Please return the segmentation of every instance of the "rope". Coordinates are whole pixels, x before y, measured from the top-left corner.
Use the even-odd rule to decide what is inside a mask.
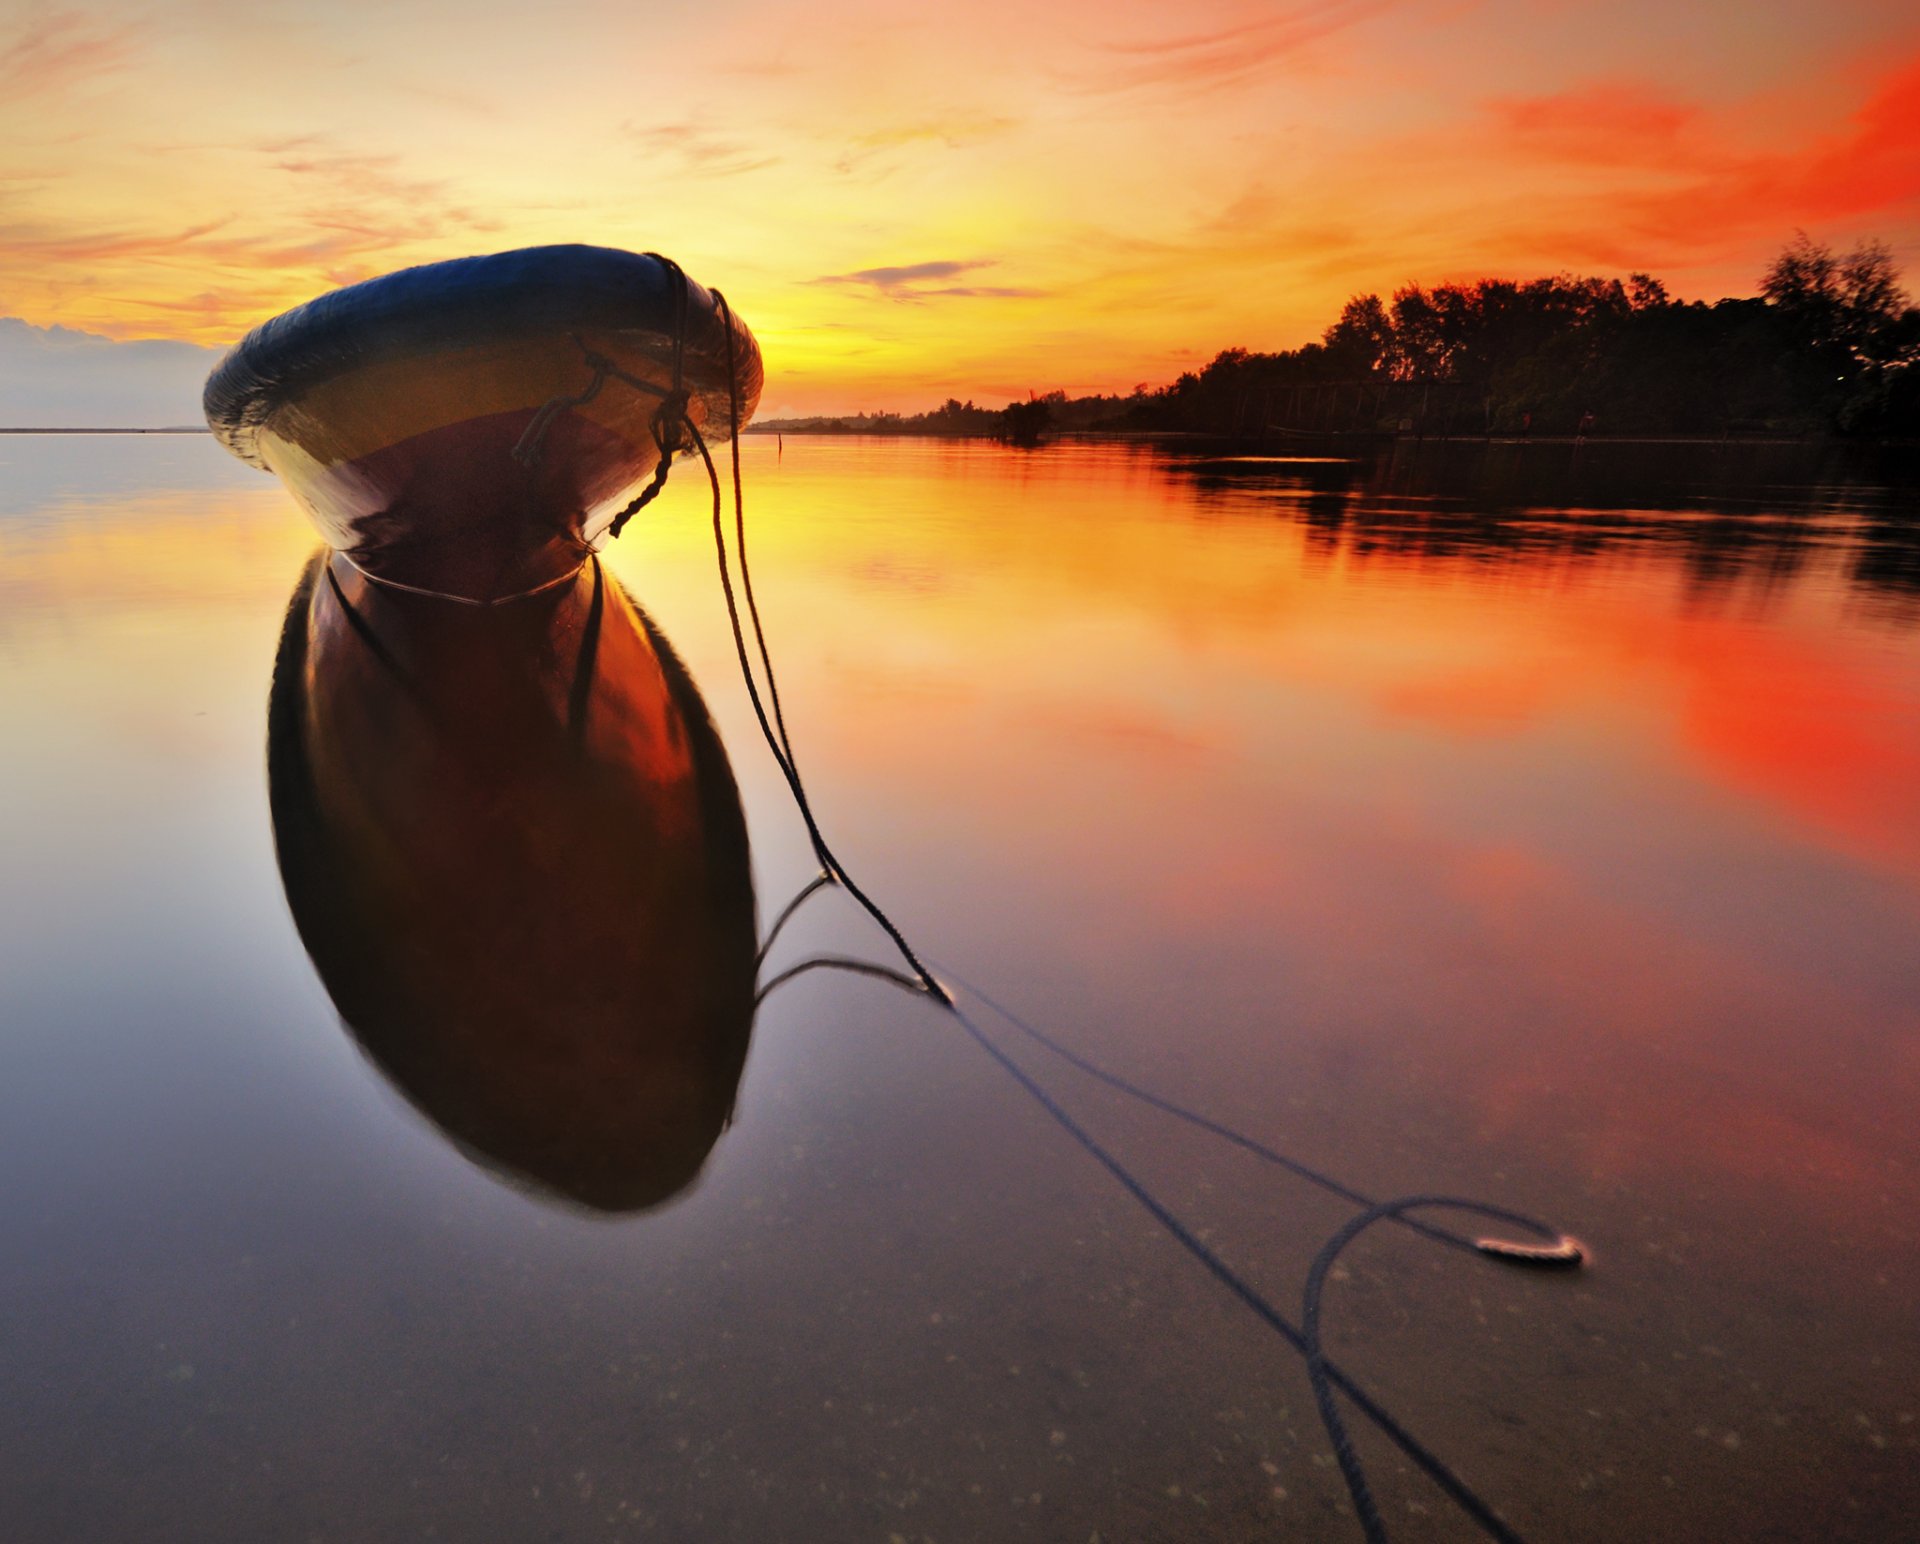
[[[1331,1441],[1368,1544],[1385,1544],[1387,1535],[1360,1462],[1333,1397],[1334,1386],[1340,1384],[1339,1369],[1326,1358],[1320,1334],[1321,1299],[1325,1281],[1338,1256],[1361,1233],[1380,1220],[1406,1221],[1404,1213],[1417,1208],[1440,1207],[1466,1211],[1550,1235],[1541,1224],[1520,1214],[1472,1200],[1436,1195],[1417,1195],[1374,1204],[1348,1222],[1326,1242],[1311,1265],[1303,1294],[1302,1329],[1307,1372],[1324,1426]]]
[[[812,895],[835,883],[832,875],[822,870],[789,901],[769,928],[756,953],[756,970],[762,964],[784,927]]]
[[[1076,1121],[1045,1088],[1000,1046],[961,1005],[950,998],[943,1006],[969,1037],[1039,1105],[1060,1129],[1098,1163],[1159,1223],[1164,1230],[1257,1318],[1307,1360],[1309,1378],[1319,1401],[1322,1389],[1337,1389],[1489,1537],[1503,1544],[1526,1544],[1523,1538],[1443,1460],[1416,1437],[1337,1364],[1326,1359],[1318,1344],[1317,1305],[1313,1331],[1294,1323],[1203,1241],[1118,1158]],[[857,968],[923,996],[919,985],[904,974],[836,956],[816,956],[770,980],[760,994],[762,998],[777,985],[813,968]],[[1414,1197],[1381,1204],[1377,1211],[1431,1204],[1459,1204],[1550,1235],[1545,1226],[1517,1213],[1434,1197]],[[1341,1462],[1364,1529],[1372,1502],[1356,1457],[1351,1470]],[[1338,1456],[1343,1443],[1351,1455],[1351,1443],[1337,1417],[1329,1424],[1324,1420]],[[1380,1544],[1386,1535],[1368,1528],[1368,1544]],[[1362,1490],[1355,1491],[1352,1475],[1359,1474]]]
[[[754,1000],[756,1011],[765,998],[780,986],[800,976],[819,969],[835,969],[885,980],[918,994],[923,994],[922,984],[915,978],[892,968],[850,956],[821,954],[812,956],[781,972],[760,986]]]
[[[578,335],[574,333],[573,339],[586,355],[594,374],[588,388],[575,395],[557,395],[539,408],[511,452],[512,458],[530,471],[537,464],[547,431],[561,412],[583,405],[597,398],[611,368],[611,363],[586,350]]]
[[[784,718],[775,674],[754,594],[747,552],[739,442],[740,420],[737,370],[731,312],[724,295],[716,291],[714,295],[716,306],[725,324],[726,357],[730,415],[730,458],[734,500],[736,544],[744,591],[781,743],[789,764],[797,769],[790,736]],[[924,971],[913,962],[923,979],[927,979]],[[896,940],[905,951],[904,941],[895,934]]]
[[[915,976],[846,956],[816,955],[766,981],[756,995],[756,1008],[776,988],[816,969],[839,969],[870,976],[934,999],[1061,1129],[1107,1170],[1191,1256],[1307,1361],[1308,1376],[1369,1544],[1383,1544],[1386,1537],[1359,1462],[1331,1396],[1336,1387],[1476,1524],[1500,1544],[1524,1542],[1463,1479],[1324,1355],[1318,1332],[1320,1278],[1311,1280],[1312,1329],[1297,1327],[1204,1243],[1118,1159],[1076,1122],[1051,1095],[999,1046],[924,965],[883,911],[848,881],[824,843],[794,762],[784,723],[770,723],[753,678],[730,578],[719,516],[720,488],[713,462],[696,430],[696,443],[705,462],[714,496],[717,559],[739,662],[763,737],[788,783],[824,868],[780,912],[761,947],[761,958],[805,900],[840,881],[891,937]],[[1084,1059],[969,986],[984,1004],[1058,1056],[1128,1095],[1200,1127],[1362,1206],[1367,1223],[1387,1215],[1438,1241],[1519,1264],[1578,1264],[1583,1257],[1579,1244],[1534,1218],[1476,1203],[1421,1196],[1380,1203],[1213,1120],[1138,1088]],[[1554,1243],[1543,1248],[1493,1239],[1472,1240],[1403,1215],[1408,1209],[1443,1202],[1511,1223]],[[772,695],[772,665],[751,588],[751,575],[743,544],[740,549],[742,585]],[[737,530],[744,534],[736,397],[731,442]],[[1336,1253],[1360,1231],[1351,1224],[1336,1239]],[[735,378],[729,357],[730,397]]]
[[[688,278],[676,262],[657,253],[647,253],[669,274],[674,286],[674,316],[671,345],[672,386],[668,389],[622,369],[615,361],[589,349],[576,333],[572,336],[594,376],[581,393],[556,395],[538,408],[511,453],[514,460],[530,470],[537,465],[549,429],[561,413],[593,401],[609,378],[661,399],[648,424],[658,456],[651,479],[639,494],[613,517],[608,535],[618,537],[631,518],[656,498],[667,484],[673,456],[686,448],[685,433],[693,428],[687,413],[690,398],[684,386],[685,338],[690,295]],[[731,330],[729,326],[729,374],[731,383]]]
[[[770,723],[748,653],[728,563],[722,518],[722,487],[709,450],[697,427],[689,421],[686,426],[707,470],[713,498],[713,527],[719,573],[739,665],[761,732],[788,785],[821,868],[883,929],[927,995],[948,1006],[951,1000],[888,915],[862,889],[829,847],[815,817],[795,761],[779,704],[777,681],[757,608],[744,546],[740,550],[741,581],[775,716]],[[740,410],[731,312],[723,294],[711,292],[726,335],[731,452],[736,531],[744,534],[744,507],[739,455]]]
[[[612,519],[608,536],[617,538],[633,515],[648,504],[664,489],[674,454],[684,448],[684,432],[694,428],[686,414],[689,400],[684,384],[685,337],[689,302],[689,281],[679,265],[658,253],[648,254],[663,265],[675,281],[675,313],[672,360],[672,385],[650,420],[650,430],[659,454],[651,483]]]
[[[722,292],[710,292],[724,334],[736,533],[744,592],[758,656],[766,679],[766,703],[762,699],[749,654],[727,562],[720,481],[705,439],[687,412],[691,398],[685,387],[685,347],[691,285],[679,265],[659,254],[649,253],[674,280],[675,310],[672,344],[672,388],[666,391],[621,369],[616,363],[589,350],[575,337],[594,376],[582,393],[554,397],[537,410],[512,454],[528,468],[536,464],[547,432],[560,413],[594,399],[609,377],[662,397],[648,425],[659,454],[650,482],[610,523],[608,536],[617,539],[632,516],[655,499],[667,483],[673,455],[691,443],[705,465],[713,497],[713,524],[720,575],[738,659],[757,720],[803,818],[816,857],[825,875],[847,892],[885,932],[911,968],[919,986],[939,1002],[947,996],[890,918],[861,888],[828,845],[814,815],[797,768],[746,557],[744,503],[739,453],[740,407],[738,373],[732,312]]]
[[[725,335],[735,542],[754,648],[749,650],[727,555],[721,480],[708,445],[688,414],[683,368],[688,282],[678,266],[652,253],[678,280],[672,389],[665,393],[588,351],[595,376],[583,393],[547,402],[536,414],[514,455],[530,466],[552,421],[562,412],[592,399],[610,377],[662,396],[649,426],[661,455],[649,485],[614,519],[609,535],[618,536],[630,518],[665,486],[672,454],[690,441],[708,475],[718,571],[742,678],[760,731],[790,790],[821,869],[779,913],[758,950],[757,966],[803,903],[826,888],[843,888],[889,937],[910,973],[845,955],[815,955],[774,975],[757,989],[755,1007],[779,987],[813,971],[831,969],[873,977],[934,1001],[1066,1134],[1108,1172],[1186,1252],[1305,1360],[1307,1376],[1368,1544],[1384,1544],[1387,1534],[1333,1394],[1336,1389],[1489,1536],[1503,1544],[1522,1544],[1521,1538],[1463,1479],[1325,1355],[1319,1328],[1325,1280],[1339,1254],[1373,1223],[1390,1219],[1440,1243],[1518,1265],[1577,1266],[1585,1257],[1577,1241],[1526,1215],[1466,1199],[1426,1194],[1379,1202],[1204,1115],[1140,1088],[1070,1049],[971,986],[965,989],[1006,1022],[1076,1069],[1141,1103],[1180,1119],[1363,1208],[1323,1245],[1309,1272],[1298,1326],[1199,1237],[1120,1160],[1079,1124],[1031,1074],[1008,1054],[925,965],[889,916],[857,885],[826,842],[803,784],[784,715],[748,563],[740,455],[740,406],[732,314],[722,293],[710,292]],[[1505,1222],[1550,1242],[1537,1245],[1492,1238],[1473,1239],[1406,1214],[1443,1207]],[[751,655],[757,654],[766,685],[763,698]]]
[[[1275,1333],[1306,1358],[1317,1401],[1329,1389],[1321,1406],[1324,1424],[1331,1399],[1330,1388],[1339,1388],[1372,1424],[1441,1489],[1481,1530],[1501,1544],[1524,1544],[1524,1540],[1446,1462],[1430,1450],[1336,1364],[1326,1360],[1319,1350],[1316,1324],[1311,1338],[1305,1329],[1295,1326],[1263,1295],[1236,1272],[1167,1207],[1121,1161],[1093,1138],[956,1004],[948,1009],[967,1034],[1032,1096],[1051,1118],[1122,1185],[1171,1237]],[[1364,1476],[1355,1457],[1352,1468],[1341,1465],[1364,1528],[1371,1494],[1354,1486],[1354,1475]],[[1338,1455],[1345,1427],[1326,1422]],[[1368,1544],[1382,1544],[1385,1534],[1368,1527]],[[1386,1204],[1409,1205],[1426,1198]]]
[[[1241,1132],[1132,1083],[1068,1047],[942,965],[944,976],[961,986],[1010,1025],[1077,1070],[1140,1103],[1192,1125],[1359,1207],[1374,1208],[1384,1204],[1297,1160],[1280,1153]],[[1395,1212],[1390,1219],[1427,1238],[1467,1252],[1482,1254],[1512,1262],[1543,1266],[1578,1265],[1585,1259],[1578,1241],[1535,1220],[1504,1212],[1499,1214],[1550,1243],[1538,1245],[1487,1237],[1473,1238]],[[811,885],[795,902],[811,894]]]

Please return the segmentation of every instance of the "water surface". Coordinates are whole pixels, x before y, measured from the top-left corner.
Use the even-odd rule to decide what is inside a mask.
[[[1370,467],[1068,443],[1030,454],[980,444],[797,439],[745,447],[754,565],[795,744],[834,846],[927,952],[1118,1072],[1372,1193],[1463,1192],[1554,1219],[1595,1250],[1580,1276],[1531,1276],[1376,1229],[1347,1256],[1327,1306],[1333,1354],[1531,1538],[1896,1538],[1920,1512],[1920,1244],[1920,544],[1914,495],[1791,451],[1426,450]],[[277,866],[266,776],[267,694],[286,609],[314,542],[279,486],[198,439],[0,438],[0,1332],[0,1510],[18,1539],[815,1538],[1358,1538],[1301,1366],[934,1009],[874,982],[814,974],[778,991],[758,1016],[731,1125],[691,1190],[644,1216],[605,1217],[528,1192],[442,1135],[357,1049],[301,945]],[[741,691],[715,579],[705,491],[686,468],[605,560],[703,693],[740,783],[763,922],[813,871],[806,841]],[[1309,1260],[1351,1208],[1077,1076],[1008,1036],[1005,1043],[1235,1267],[1294,1313]],[[1473,1537],[1440,1495],[1365,1429],[1357,1434],[1390,1527],[1406,1537]],[[885,952],[843,896],[815,900],[775,951]]]

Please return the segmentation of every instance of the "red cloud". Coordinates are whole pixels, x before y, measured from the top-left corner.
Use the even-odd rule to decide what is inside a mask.
[[[1920,199],[1920,57],[1914,57],[1886,75],[1845,126],[1795,151],[1745,154],[1709,153],[1694,160],[1700,171],[1712,173],[1682,188],[1643,197],[1624,206],[1635,225],[1653,231],[1700,230],[1727,223],[1751,225],[1759,221],[1777,229],[1880,212]]]
[[[1794,144],[1763,147],[1743,139],[1727,119],[1701,106],[1671,98],[1644,84],[1609,80],[1546,96],[1488,102],[1477,153],[1488,163],[1515,165],[1514,180],[1527,191],[1506,220],[1483,210],[1461,222],[1479,227],[1465,248],[1506,262],[1517,251],[1563,262],[1646,268],[1721,258],[1797,228],[1909,220],[1920,213],[1920,55],[1908,55],[1877,76],[1852,111]],[[1540,171],[1566,178],[1542,184]]]
[[[1698,108],[1666,98],[1643,84],[1610,80],[1546,96],[1494,100],[1488,107],[1497,121],[1520,146],[1566,160],[1605,164],[1639,162],[1671,154],[1683,132],[1700,120]]]

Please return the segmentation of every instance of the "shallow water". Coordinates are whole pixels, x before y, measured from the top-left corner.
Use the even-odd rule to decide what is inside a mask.
[[[1372,1194],[1464,1193],[1552,1219],[1595,1252],[1580,1275],[1527,1274],[1377,1228],[1345,1255],[1326,1306],[1331,1353],[1530,1538],[1899,1538],[1920,1514],[1920,1133],[1920,508],[1913,495],[1791,452],[1518,447],[1353,466],[1066,444],[1029,454],[985,445],[797,438],[745,446],[755,574],[796,746],[822,823],[846,862],[931,956],[1109,1067]],[[1298,1357],[1256,1323],[935,1009],[875,982],[816,973],[779,990],[759,1014],[731,1126],[691,1190],[642,1217],[600,1218],[507,1184],[414,1112],[346,1033],[288,915],[267,799],[267,694],[284,612],[314,542],[279,487],[199,438],[0,437],[0,1022],[0,1533],[24,1540],[1358,1538]],[[982,1020],[1226,1260],[1295,1316],[1309,1261],[1352,1208],[1096,1085]],[[715,581],[705,490],[686,469],[606,559],[702,689],[741,784],[763,924],[813,870],[805,841],[743,697]],[[1397,1537],[1475,1537],[1472,1527],[1370,1430],[1356,1440]],[[844,896],[812,901],[775,952],[885,952]]]

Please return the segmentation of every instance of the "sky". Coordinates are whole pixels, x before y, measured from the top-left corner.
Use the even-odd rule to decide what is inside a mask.
[[[204,368],[251,326],[324,290],[420,262],[549,242],[580,241],[667,253],[727,296],[759,337],[770,373],[761,414],[925,409],[952,395],[995,406],[1033,391],[1121,391],[1166,381],[1228,346],[1281,349],[1317,338],[1349,295],[1454,279],[1651,270],[1685,299],[1752,293],[1769,259],[1800,228],[1839,247],[1881,238],[1920,288],[1920,21],[1910,4],[1624,0],[1610,5],[1455,0],[1186,1],[992,0],[918,9],[862,0],[575,3],[555,8],[479,0],[44,5],[0,0],[0,319],[0,422],[193,422]],[[74,334],[194,346],[141,357],[156,383],[146,409],[126,403],[127,356]]]

